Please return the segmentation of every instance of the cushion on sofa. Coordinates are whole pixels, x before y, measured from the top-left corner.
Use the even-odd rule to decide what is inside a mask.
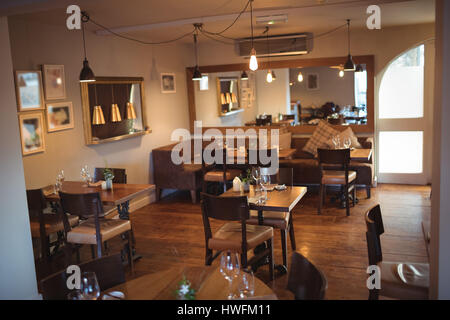
[[[317,155],[317,148],[327,148],[327,144],[330,139],[335,135],[339,134],[339,131],[335,130],[324,121],[320,121],[317,127],[303,149],[303,151],[308,152],[315,156]]]

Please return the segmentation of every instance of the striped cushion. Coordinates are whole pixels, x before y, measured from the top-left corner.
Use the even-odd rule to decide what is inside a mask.
[[[313,154],[315,156],[317,156],[317,148],[328,148],[327,142],[335,135],[339,134],[339,131],[335,130],[324,121],[320,121],[317,127],[303,149],[303,151]]]

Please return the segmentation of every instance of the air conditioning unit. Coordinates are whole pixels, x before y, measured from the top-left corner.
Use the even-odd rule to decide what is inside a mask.
[[[269,36],[268,41],[266,36],[259,37],[255,37],[253,43],[258,57],[269,57],[269,47],[270,49],[270,56],[291,56],[307,54],[312,51],[313,47],[312,33],[303,33],[299,34],[290,34]],[[249,57],[252,46],[251,38],[246,38],[237,40],[237,44],[236,46],[238,55],[244,57]]]

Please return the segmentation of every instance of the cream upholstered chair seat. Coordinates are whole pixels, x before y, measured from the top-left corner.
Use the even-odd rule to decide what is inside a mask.
[[[81,222],[79,226],[74,227],[72,230],[67,233],[67,241],[71,243],[84,244],[90,244],[94,245],[97,244],[95,222],[94,218],[90,218],[86,220]],[[121,234],[131,230],[131,225],[129,220],[122,220],[108,219],[100,218],[99,220],[101,237],[103,242]]]
[[[289,212],[267,211],[263,211],[263,217],[264,225],[284,229],[288,226],[290,214]],[[259,224],[258,219],[258,212],[255,210],[250,210],[250,217],[247,221],[247,223],[252,225]]]
[[[345,172],[343,171],[328,170],[324,170],[323,173],[322,180],[322,184],[345,184]],[[349,183],[355,180],[357,175],[356,176],[356,171],[348,171],[348,181]]]

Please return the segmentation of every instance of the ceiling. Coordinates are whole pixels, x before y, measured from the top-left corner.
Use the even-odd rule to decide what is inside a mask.
[[[11,1],[3,0],[0,6],[0,14],[16,14],[17,18],[57,25],[64,25],[67,15],[65,11],[68,4],[77,4],[90,15],[93,20],[124,35],[146,41],[163,41],[176,38],[192,30],[194,22],[204,22],[204,29],[213,32],[221,31],[233,22],[239,12],[244,8],[248,0],[191,0],[187,1],[173,0],[73,0],[69,1],[63,0],[14,0],[20,6],[8,5]],[[308,32],[321,33],[345,24],[346,19],[352,19],[352,28],[365,28],[367,16],[366,11],[368,5],[375,4],[380,5],[382,28],[393,26],[434,22],[435,9],[433,0],[386,0],[382,1],[352,0],[253,0],[254,17],[273,14],[288,14],[288,22],[272,26],[270,34],[278,34]],[[250,33],[250,17],[248,11],[223,35],[234,38],[248,37]],[[110,36],[95,25],[90,24],[87,28],[101,36]],[[265,27],[258,24],[255,28],[255,36],[260,35]],[[193,41],[190,37],[180,41]],[[202,41],[211,39],[201,37]]]

